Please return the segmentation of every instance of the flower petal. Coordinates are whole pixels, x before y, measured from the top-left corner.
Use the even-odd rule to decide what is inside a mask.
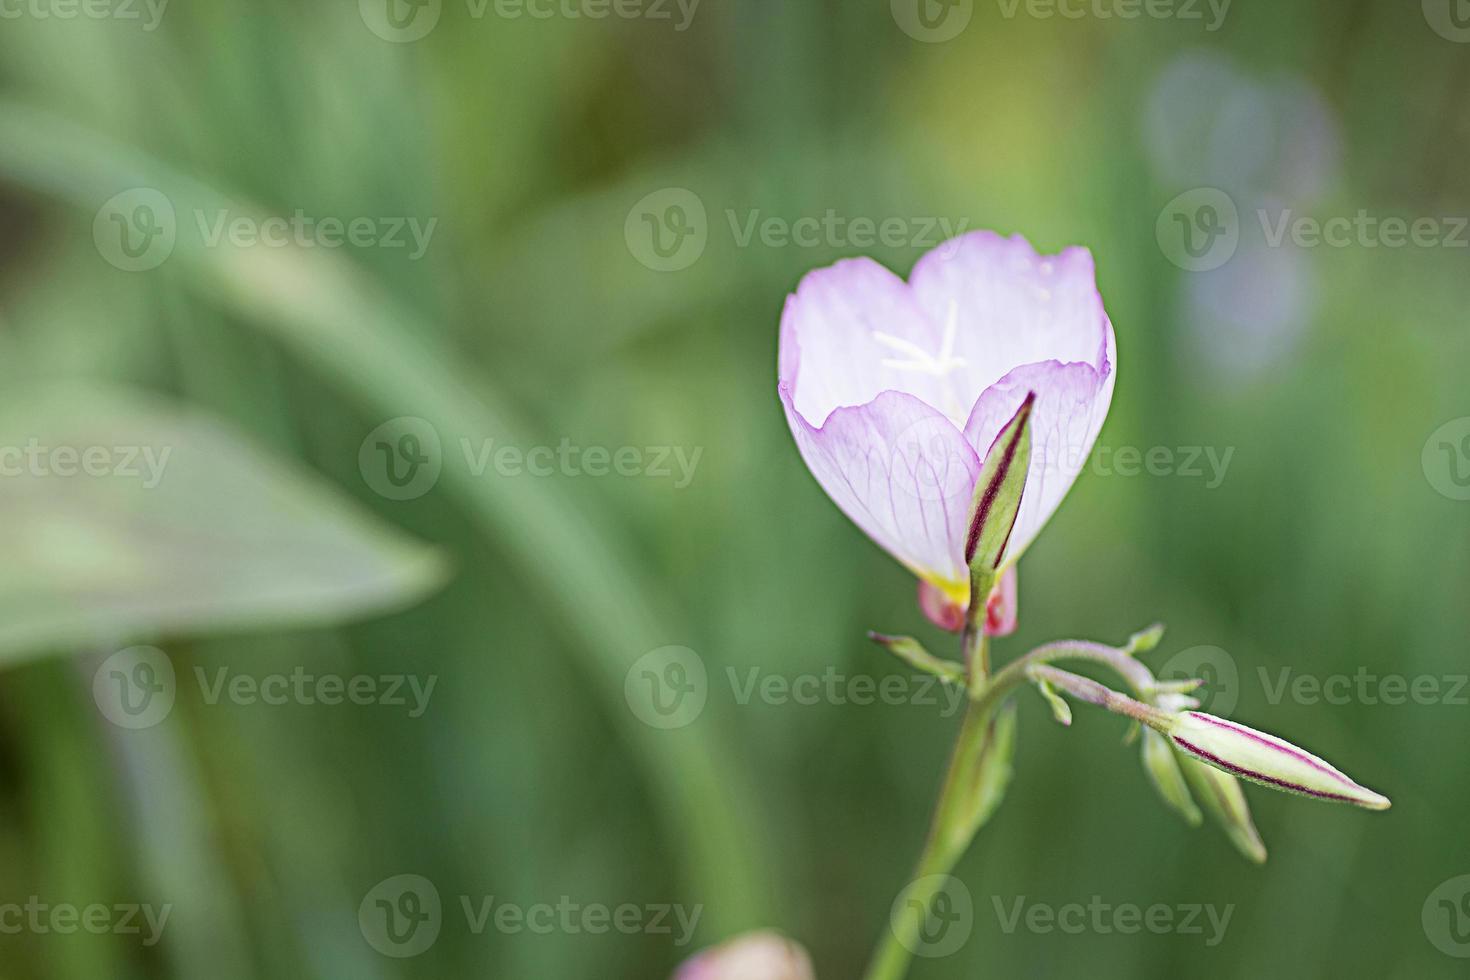
[[[791,386],[794,407],[810,424],[820,427],[836,408],[867,404],[883,391],[904,391],[937,408],[949,404],[957,426],[978,392],[949,391],[948,381],[937,373],[943,339],[941,328],[929,320],[903,279],[869,258],[855,258],[807,274],[785,304],[781,325],[780,379]]]
[[[1087,363],[1102,373],[1112,372],[1112,334],[1095,281],[1095,267],[1089,250],[1072,246],[1055,255],[1039,255],[1022,235],[1005,238],[992,232],[976,230],[945,243],[920,258],[909,279],[917,303],[931,321],[943,325],[952,315],[958,320],[954,355],[964,361],[966,404],[971,404],[983,391],[1020,366],[1050,361]]]
[[[1069,248],[1054,256],[1040,256],[1025,239],[975,231],[941,245],[918,260],[909,284],[871,259],[850,259],[807,274],[782,310],[778,388],[805,462],[840,508],[891,554],[942,589],[962,595],[967,579],[959,543],[941,537],[960,529],[966,507],[960,474],[972,480],[997,431],[1013,416],[1028,386],[1040,395],[1031,463],[1022,508],[1002,561],[1012,565],[1049,518],[1086,461],[1111,401],[1116,357],[1114,335],[1096,288],[1092,258],[1085,248]],[[949,435],[963,428],[968,455]]]
[[[1018,596],[1017,573],[1015,565],[1011,565],[1002,574],[987,601],[985,631],[987,635],[994,637],[1008,636],[1015,631],[1018,621]]]
[[[961,592],[968,587],[968,570],[962,554],[970,499],[979,469],[979,458],[958,428],[936,410],[909,394],[889,391],[860,406],[838,408],[819,429],[812,426],[793,405],[789,389],[783,384],[780,390],[789,423],[802,456],[813,475],[839,508],[878,544],[919,575],[950,591]]]

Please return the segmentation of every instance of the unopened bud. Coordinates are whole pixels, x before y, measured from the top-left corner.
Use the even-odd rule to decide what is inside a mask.
[[[1243,792],[1237,778],[1215,767],[1186,756],[1179,758],[1180,769],[1195,795],[1225,832],[1235,847],[1248,859],[1259,865],[1267,860],[1267,851],[1254,824]]]
[[[1150,728],[1144,728],[1142,756],[1146,772],[1162,799],[1173,809],[1181,815],[1190,826],[1198,826],[1202,820],[1202,816],[1191,795],[1180,768],[1180,761],[1175,750],[1166,738]]]
[[[954,633],[962,631],[966,623],[969,597],[967,584],[963,589],[955,587],[942,587],[926,579],[920,579],[917,587],[918,603],[926,618],[942,629]],[[1017,585],[1016,568],[1013,564],[1002,573],[988,596],[985,612],[984,631],[988,636],[999,637],[1010,635],[1017,627]]]
[[[809,956],[800,945],[771,930],[745,934],[716,947],[703,951],[680,967],[672,980],[814,980],[815,974]]]
[[[1381,810],[1391,806],[1388,798],[1360,785],[1323,760],[1274,736],[1202,712],[1188,711],[1171,716],[1166,724],[1158,726],[1181,750],[1228,773],[1277,789],[1324,800],[1350,803],[1370,809]]]

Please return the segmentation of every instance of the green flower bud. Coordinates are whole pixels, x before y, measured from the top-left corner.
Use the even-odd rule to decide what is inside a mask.
[[[1202,815],[1191,795],[1180,768],[1180,760],[1167,739],[1151,728],[1144,728],[1142,756],[1146,772],[1163,801],[1181,815],[1190,826],[1198,826],[1202,821]]]
[[[1264,863],[1267,857],[1266,849],[1252,820],[1247,802],[1237,779],[1230,774],[1186,756],[1178,760],[1182,774],[1204,807],[1224,830],[1234,846],[1248,859],[1258,864]]]

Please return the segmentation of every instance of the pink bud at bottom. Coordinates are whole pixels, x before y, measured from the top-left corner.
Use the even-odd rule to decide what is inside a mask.
[[[918,584],[918,603],[925,616],[938,627],[952,633],[959,633],[965,626],[968,598],[958,598],[955,593],[921,578]],[[1017,627],[1017,569],[1012,565],[1003,574],[989,595],[986,606],[985,633],[990,636],[1001,637],[1010,635]]]
[[[800,945],[771,930],[746,934],[700,953],[679,968],[672,980],[816,980],[809,956]]]

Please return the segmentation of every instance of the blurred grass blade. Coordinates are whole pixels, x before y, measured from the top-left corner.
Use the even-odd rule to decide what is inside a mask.
[[[0,567],[0,661],[175,633],[330,624],[412,603],[443,582],[447,570],[436,551],[375,520],[338,492],[255,448],[220,423],[174,406],[113,389],[66,386],[39,391],[9,391],[0,407],[0,474],[0,535],[7,543],[6,561]]]
[[[754,783],[711,717],[674,732],[655,730],[637,719],[624,700],[624,681],[638,657],[685,635],[654,612],[653,590],[639,571],[610,544],[608,533],[554,481],[482,480],[462,467],[445,467],[440,483],[548,596],[580,641],[571,645],[635,749],[673,833],[680,837],[692,884],[701,896],[713,896],[703,925],[712,933],[730,933],[764,924],[780,914],[772,908],[770,848],[764,845]],[[527,429],[484,383],[471,380],[420,339],[439,334],[339,255],[301,248],[238,249],[225,240],[208,248],[197,235],[180,233],[168,266],[222,308],[276,337],[286,348],[385,419],[408,415],[423,418],[448,440],[495,438],[509,444]],[[182,224],[194,213],[251,213],[246,207],[134,150],[44,111],[0,101],[0,177],[32,190],[55,194],[78,208],[89,226],[101,203],[123,190],[143,185],[166,196]]]

